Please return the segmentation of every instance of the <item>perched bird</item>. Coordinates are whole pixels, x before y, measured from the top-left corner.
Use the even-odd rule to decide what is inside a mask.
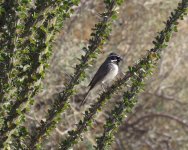
[[[84,98],[81,103],[80,106],[84,104],[86,101],[86,99],[89,93],[96,85],[101,84],[103,85],[104,83],[108,83],[112,81],[115,78],[119,71],[119,66],[118,66],[120,61],[122,61],[122,58],[118,55],[115,53],[110,53],[106,59],[100,67],[96,73],[88,86],[90,86],[90,87]]]

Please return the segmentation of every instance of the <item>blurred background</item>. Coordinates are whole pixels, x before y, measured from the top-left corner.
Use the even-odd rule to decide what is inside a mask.
[[[169,45],[162,53],[162,57],[152,76],[146,80],[145,91],[138,95],[138,102],[131,114],[129,114],[120,127],[116,135],[116,138],[111,149],[116,150],[188,150],[188,76],[188,17],[185,20],[181,21],[178,27],[178,33],[175,33],[169,43]],[[51,134],[50,138],[44,142],[43,149],[53,150],[57,148],[59,142],[67,136],[67,132],[75,127],[75,125],[83,116],[84,111],[96,98],[102,89],[95,89],[90,95],[86,104],[83,108],[79,108],[79,104],[82,99],[84,94],[87,90],[87,86],[96,71],[105,58],[111,51],[119,54],[125,59],[121,65],[121,71],[126,73],[128,65],[131,65],[145,54],[147,50],[151,49],[153,46],[152,42],[157,32],[164,28],[164,23],[172,10],[177,7],[179,0],[127,0],[119,9],[118,19],[113,24],[112,33],[102,52],[94,63],[87,71],[87,79],[82,82],[81,85],[77,86],[78,91],[76,96],[70,99],[71,105],[70,109],[63,113],[62,120],[57,127]],[[42,82],[42,88],[35,98],[35,104],[27,115],[26,125],[28,126],[30,132],[35,132],[35,128],[39,123],[41,119],[44,119],[48,109],[56,99],[56,94],[64,89],[65,83],[69,80],[69,76],[74,72],[73,68],[78,61],[77,60],[83,53],[81,50],[83,46],[87,46],[88,41],[90,37],[91,29],[99,18],[99,13],[104,11],[104,6],[103,1],[93,0],[81,0],[81,4],[75,8],[75,12],[70,19],[65,22],[63,30],[59,33],[54,45],[53,55],[50,61],[50,66],[47,71],[45,79]],[[97,114],[95,120],[96,120],[92,129],[84,134],[83,141],[76,145],[73,149],[78,150],[90,150],[95,142],[95,137],[101,135],[103,130],[103,125],[108,116],[108,112],[113,106],[114,102],[120,99],[122,95],[116,95],[108,103],[108,108],[104,108],[103,111]]]

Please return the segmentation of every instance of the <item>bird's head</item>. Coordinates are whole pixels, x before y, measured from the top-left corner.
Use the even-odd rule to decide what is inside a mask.
[[[110,53],[107,59],[109,60],[107,61],[110,61],[112,63],[119,64],[119,62],[123,60],[120,56],[115,53]]]

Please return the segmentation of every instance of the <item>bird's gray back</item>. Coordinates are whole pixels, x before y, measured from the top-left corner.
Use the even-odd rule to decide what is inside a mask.
[[[111,65],[105,61],[100,67],[94,76],[92,80],[89,85],[90,86],[90,90],[91,89],[97,84],[101,82],[102,82],[102,81],[110,71],[112,69],[110,67]]]

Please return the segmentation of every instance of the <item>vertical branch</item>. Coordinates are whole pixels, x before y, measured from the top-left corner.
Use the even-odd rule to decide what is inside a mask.
[[[14,1],[10,0],[6,0],[5,2],[1,4],[0,9],[1,7],[0,26],[0,71],[1,69],[0,76],[0,102],[1,104],[4,100],[5,102],[5,95],[9,90],[9,73],[12,68],[12,59],[13,53],[15,49],[15,45],[16,29],[17,20],[18,20],[16,13],[16,10],[18,6],[18,4],[17,0]]]

